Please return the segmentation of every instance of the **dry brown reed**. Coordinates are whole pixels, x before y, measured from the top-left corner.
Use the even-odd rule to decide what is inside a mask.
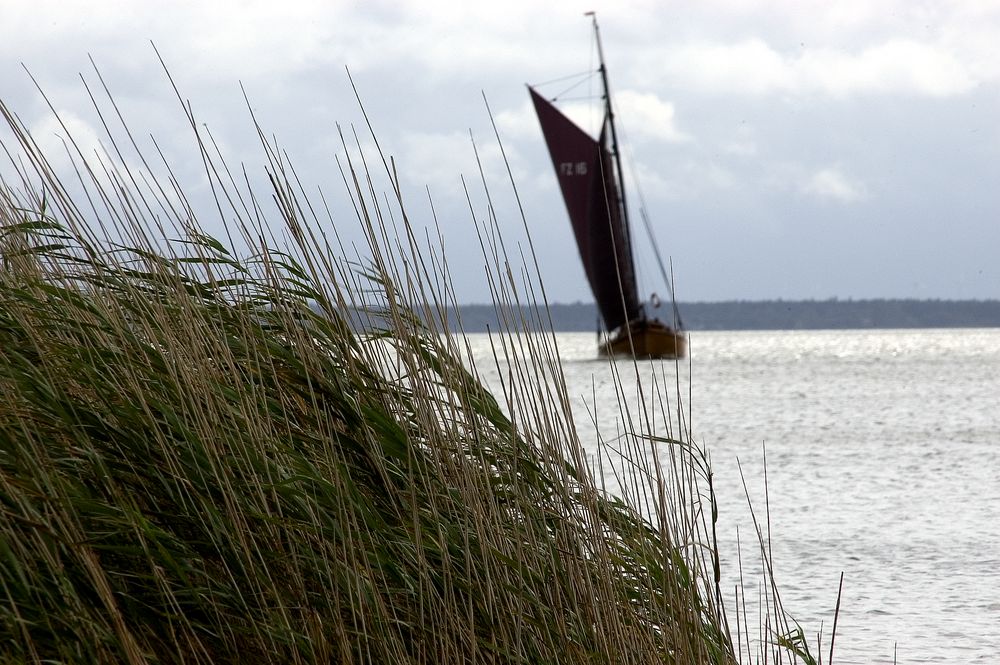
[[[0,187],[0,628],[0,659],[41,662],[726,663],[737,660],[721,604],[712,501],[706,496],[707,465],[683,435],[685,417],[665,375],[654,376],[638,414],[621,395],[629,428],[616,448],[630,463],[623,498],[602,493],[580,446],[540,290],[520,278],[490,216],[479,228],[495,304],[506,326],[495,338],[495,354],[507,368],[499,402],[468,367],[462,330],[448,330],[445,308],[454,302],[443,258],[418,240],[401,202],[394,164],[379,153],[359,163],[360,143],[343,144],[342,183],[368,241],[366,263],[347,263],[327,207],[315,208],[281,150],[258,129],[271,191],[263,192],[237,177],[183,103],[214,197],[208,210],[198,212],[172,175],[158,177],[124,123],[106,137],[113,149],[98,159],[67,143],[75,171],[59,175],[11,109],[0,106],[10,133],[3,143],[13,174]],[[250,250],[240,254],[205,232],[197,214],[217,216]],[[110,128],[120,115],[109,94],[96,107]],[[512,315],[542,301],[533,321]]]

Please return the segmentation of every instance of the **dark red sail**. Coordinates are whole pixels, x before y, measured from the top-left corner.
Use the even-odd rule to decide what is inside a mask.
[[[551,104],[529,87],[534,106],[549,150],[574,232],[584,269],[606,328],[612,331],[641,315],[629,237],[604,132],[597,142]]]

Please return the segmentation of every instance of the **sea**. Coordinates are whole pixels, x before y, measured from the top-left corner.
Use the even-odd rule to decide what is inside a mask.
[[[718,534],[727,615],[734,618],[737,605],[748,605],[751,616],[762,595],[762,565],[751,507],[766,542],[781,603],[802,629],[815,656],[827,664],[833,635],[833,663],[1000,663],[1000,329],[691,332],[688,360],[644,362],[638,375],[680,397],[692,440],[709,451],[719,509]],[[598,435],[620,426],[614,376],[634,388],[637,374],[631,362],[597,359],[595,334],[559,333],[555,336],[582,446],[596,456]],[[475,333],[468,338],[483,380],[499,389],[505,365],[494,362],[489,336]],[[757,651],[762,635],[754,633],[742,653]]]

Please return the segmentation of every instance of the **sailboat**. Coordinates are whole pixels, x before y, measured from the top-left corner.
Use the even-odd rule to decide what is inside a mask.
[[[682,358],[686,352],[686,339],[674,307],[674,327],[650,316],[639,296],[628,213],[624,195],[625,190],[613,110],[597,22],[594,16],[593,25],[600,65],[599,70],[603,91],[604,115],[599,136],[596,140],[567,117],[533,87],[528,87],[553,164],[574,233],[584,270],[599,310],[605,333],[597,351],[602,355],[644,358]]]

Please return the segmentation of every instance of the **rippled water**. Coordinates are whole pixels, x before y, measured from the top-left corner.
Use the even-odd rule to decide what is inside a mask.
[[[938,663],[1000,662],[1000,330],[985,330],[710,332],[692,334],[690,367],[684,363],[677,378],[673,362],[662,365],[670,382],[678,379],[692,415],[692,436],[710,450],[721,511],[719,526],[725,583],[734,590],[740,579],[736,560],[738,528],[745,572],[760,563],[751,556],[753,528],[737,463],[739,459],[758,517],[765,511],[763,455],[765,451],[773,560],[782,601],[813,639],[822,626],[824,637],[830,634],[841,571],[845,581],[836,636],[835,663],[893,663]],[[608,362],[595,360],[593,334],[559,334],[559,346],[582,437],[589,447],[596,439],[588,410],[597,412],[604,427],[613,427],[617,406]],[[472,335],[474,355],[488,354],[487,337]],[[626,381],[630,375],[625,364],[618,364]],[[748,598],[755,597],[755,586],[747,587]]]

